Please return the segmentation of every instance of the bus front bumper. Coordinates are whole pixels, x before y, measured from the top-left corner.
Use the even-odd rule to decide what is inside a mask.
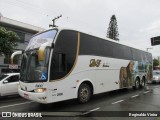
[[[38,93],[33,92],[29,92],[22,90],[21,89],[19,86],[18,91],[19,95],[26,99],[32,100],[40,103],[45,103],[43,104],[47,103],[47,97],[45,93],[46,92]]]

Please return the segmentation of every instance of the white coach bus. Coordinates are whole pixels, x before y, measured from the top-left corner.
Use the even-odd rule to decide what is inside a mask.
[[[75,30],[58,28],[55,28],[50,30],[39,33],[32,37],[26,49],[22,54],[22,59],[20,77],[20,85],[18,89],[20,95],[25,98],[41,103],[49,103],[71,99],[77,98],[79,102],[84,103],[90,100],[91,96],[95,94],[101,93],[118,89],[134,87],[136,89],[138,89],[145,86],[147,81],[151,80],[152,72],[152,56],[150,53],[131,47],[121,44],[112,40],[98,37],[80,32]],[[16,54],[12,55],[12,60],[13,59]]]

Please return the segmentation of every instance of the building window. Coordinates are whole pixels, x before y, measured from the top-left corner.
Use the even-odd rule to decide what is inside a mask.
[[[20,37],[20,41],[18,42],[24,43],[25,39],[25,33],[18,31],[13,31],[16,33],[18,33],[16,34]]]
[[[30,42],[28,41],[32,38],[33,34],[25,33],[25,42],[28,43]]]
[[[6,27],[4,28],[8,31],[12,31],[16,33],[20,38],[19,42],[22,43],[24,43],[25,39],[25,32],[14,29],[12,28]]]

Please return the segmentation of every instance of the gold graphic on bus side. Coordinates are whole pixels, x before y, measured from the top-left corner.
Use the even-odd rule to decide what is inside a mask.
[[[89,67],[99,67],[101,63],[101,60],[97,59],[98,60],[92,59],[91,58]]]

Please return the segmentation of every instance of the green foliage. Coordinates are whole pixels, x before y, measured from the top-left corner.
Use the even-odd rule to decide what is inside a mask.
[[[17,43],[20,38],[18,36],[15,32],[9,31],[8,31],[4,28],[0,26],[0,57],[2,55],[6,55],[13,52],[14,48],[15,49],[18,44]]]
[[[107,32],[107,37],[113,39],[117,41],[119,41],[119,37],[118,28],[116,17],[115,15],[112,15],[111,20],[109,24],[109,26]]]
[[[155,59],[154,57],[153,62],[153,66],[158,66],[159,64],[159,63],[158,59]]]

